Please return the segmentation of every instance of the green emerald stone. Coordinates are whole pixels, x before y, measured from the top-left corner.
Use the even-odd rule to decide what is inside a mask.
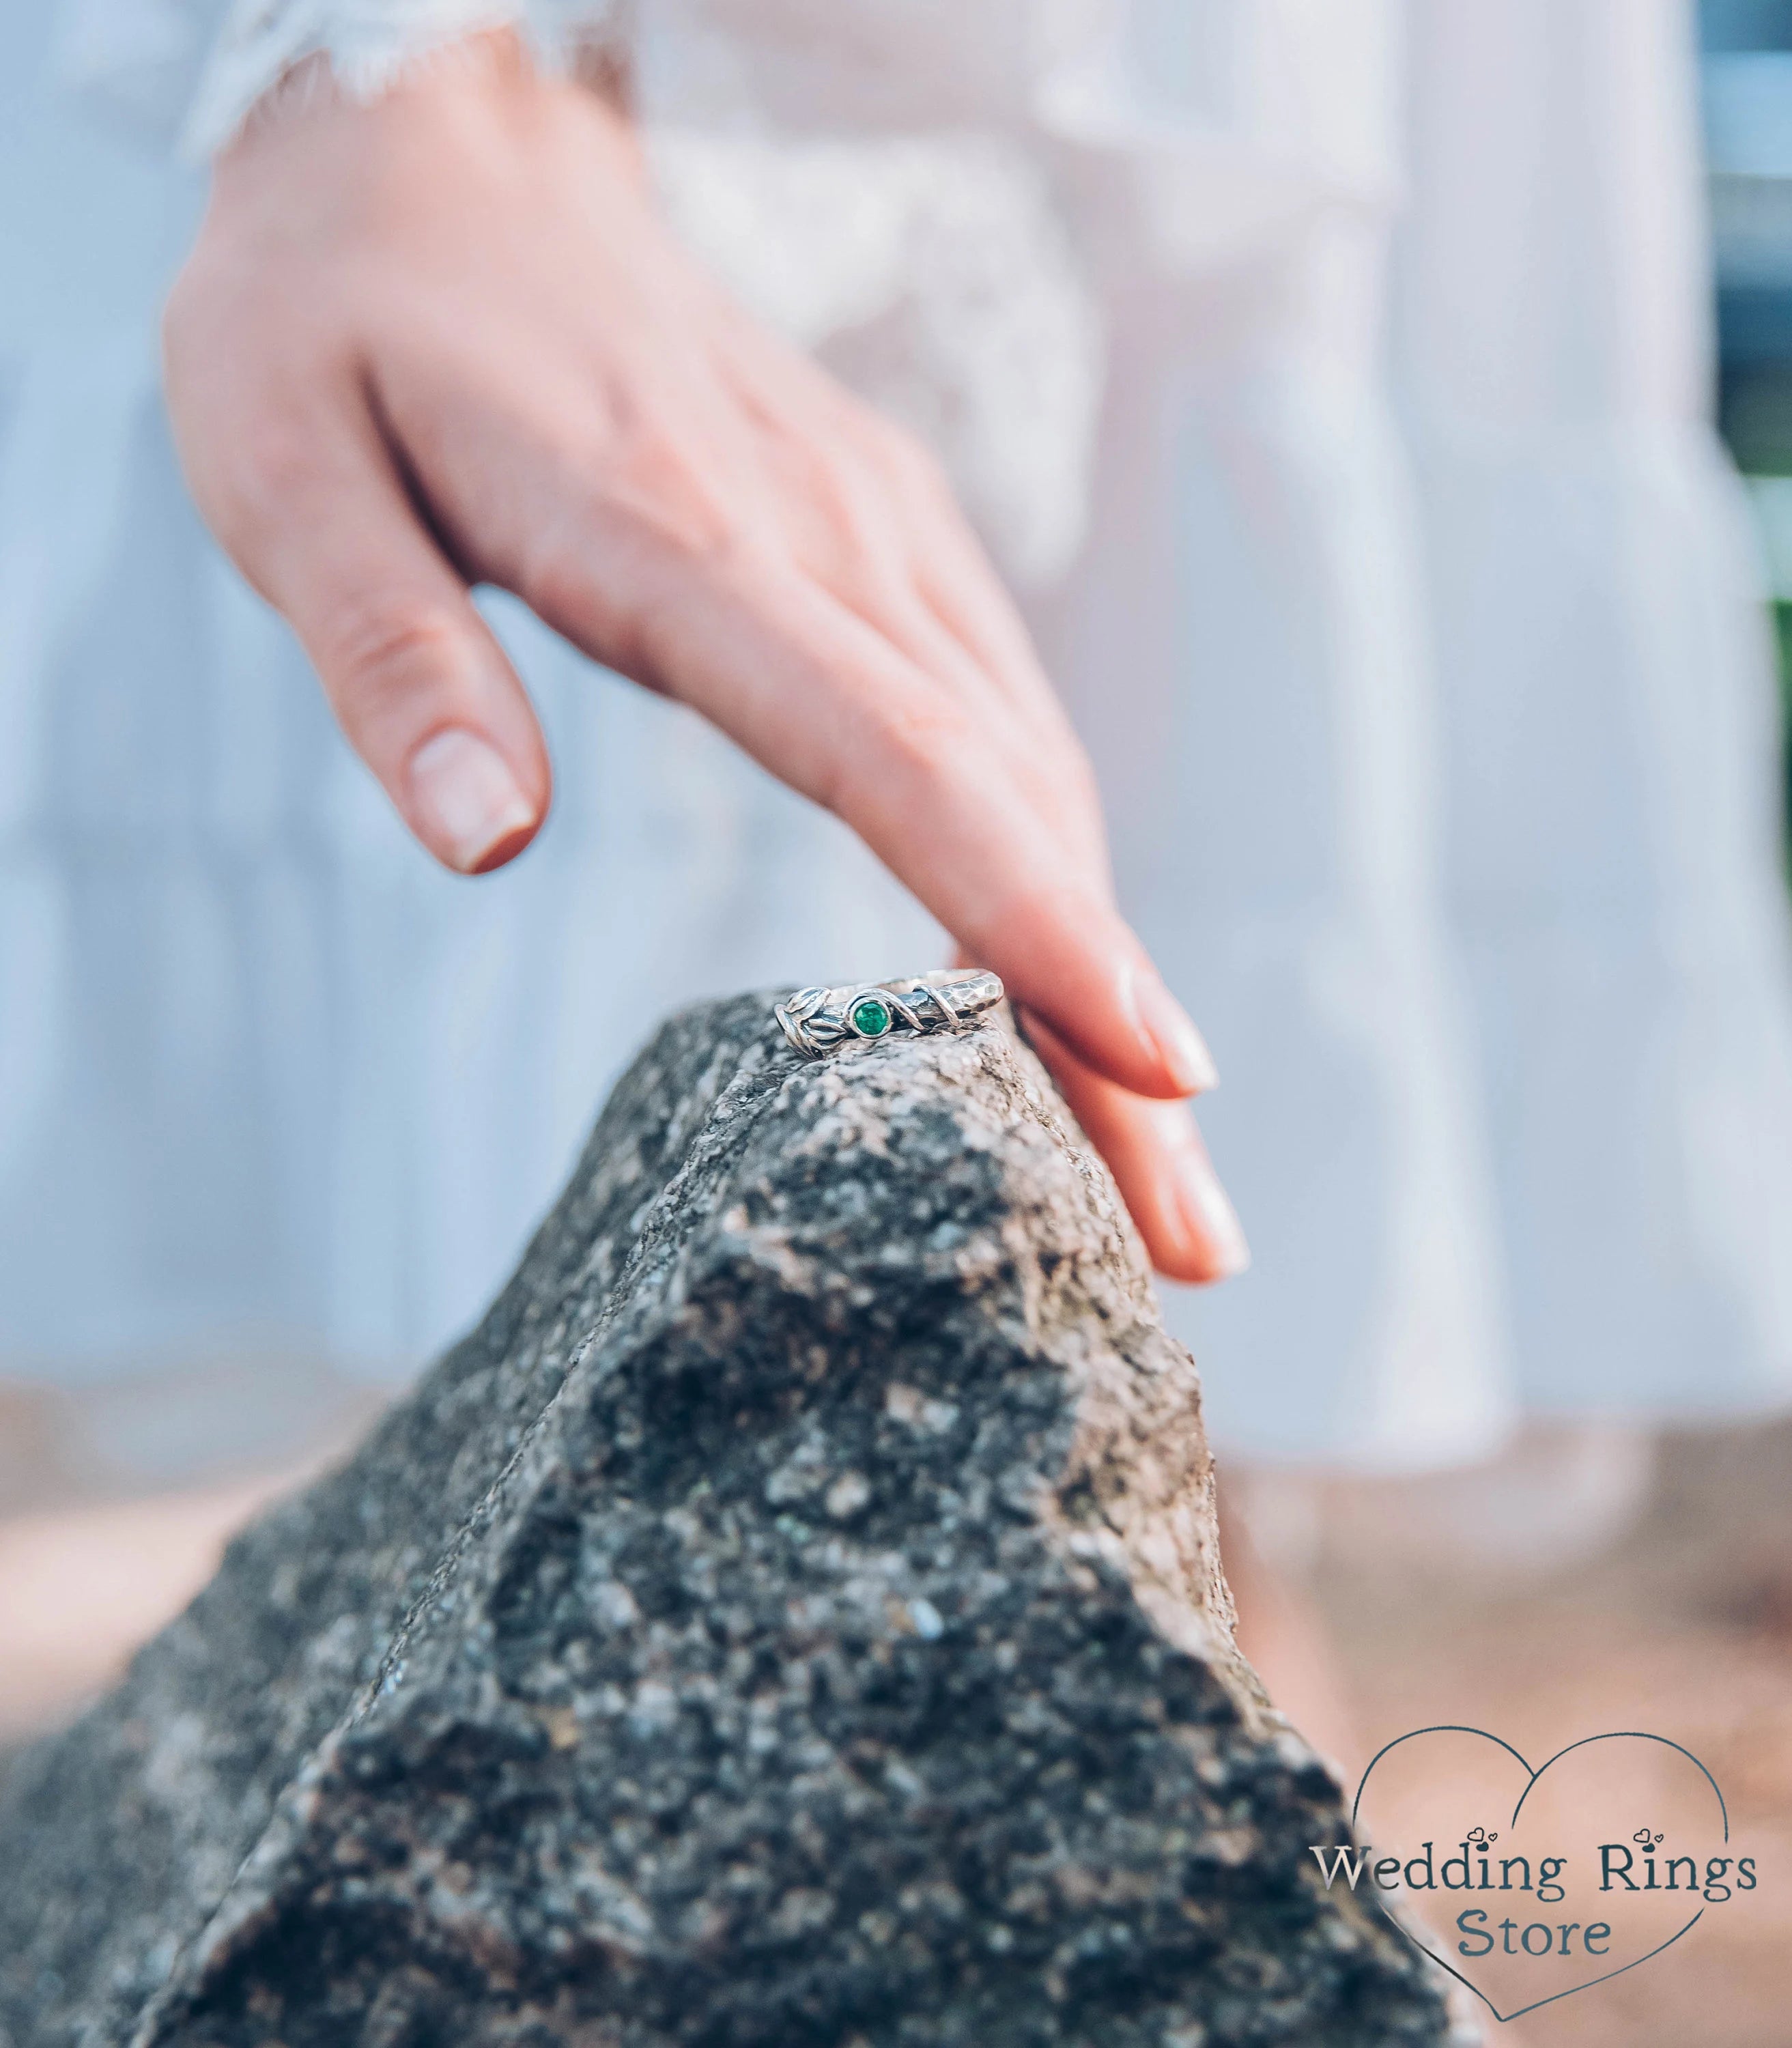
[[[875,998],[864,998],[855,1006],[851,1014],[853,1024],[860,1033],[867,1037],[880,1037],[889,1030],[892,1021],[890,1012],[884,1003]]]

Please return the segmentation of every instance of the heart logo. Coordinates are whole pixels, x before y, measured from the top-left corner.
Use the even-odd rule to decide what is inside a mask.
[[[1654,1960],[1687,1936],[1706,1913],[1756,1887],[1754,1858],[1731,1856],[1728,1810],[1712,1774],[1692,1752],[1667,1738],[1639,1731],[1612,1732],[1573,1742],[1534,1767],[1513,1745],[1479,1728],[1451,1724],[1415,1730],[1384,1745],[1365,1768],[1351,1812],[1359,1850],[1315,1849],[1328,1887],[1340,1879],[1402,1909],[1394,1921],[1409,1941],[1470,1989],[1502,2023],[1595,1987]]]

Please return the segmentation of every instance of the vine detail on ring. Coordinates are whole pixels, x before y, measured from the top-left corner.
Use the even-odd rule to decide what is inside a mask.
[[[898,978],[894,983],[866,983],[844,988],[805,987],[774,1007],[774,1014],[785,1037],[796,1050],[813,1058],[853,1042],[874,1041],[888,1037],[959,1032],[1003,998],[1001,982],[991,973],[972,973]]]

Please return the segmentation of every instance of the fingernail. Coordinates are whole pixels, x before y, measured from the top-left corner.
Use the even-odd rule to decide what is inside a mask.
[[[1177,1171],[1178,1191],[1185,1222],[1193,1235],[1204,1241],[1212,1253],[1217,1268],[1216,1277],[1233,1278],[1246,1271],[1251,1264],[1251,1253],[1235,1211],[1197,1139],[1179,1158]]]
[[[1144,964],[1134,970],[1135,1009],[1143,1033],[1178,1087],[1186,1093],[1204,1092],[1218,1085],[1219,1074],[1204,1039],[1154,969]]]
[[[537,815],[502,757],[487,743],[465,728],[449,727],[433,735],[412,757],[409,772],[411,794],[421,836],[460,872],[471,875],[496,864],[499,857],[533,829]]]

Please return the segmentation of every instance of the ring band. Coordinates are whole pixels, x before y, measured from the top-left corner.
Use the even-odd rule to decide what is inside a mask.
[[[799,1053],[817,1057],[853,1041],[959,1031],[1004,1000],[1005,989],[1000,978],[988,971],[949,970],[848,987],[803,988],[774,1007],[774,1016],[786,1039]]]

